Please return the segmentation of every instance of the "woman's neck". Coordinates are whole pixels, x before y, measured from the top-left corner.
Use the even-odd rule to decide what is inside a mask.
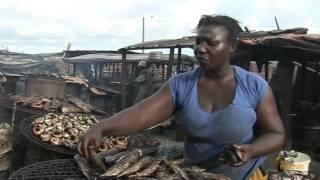
[[[226,65],[218,69],[213,70],[209,71],[204,71],[202,72],[202,76],[208,79],[213,80],[224,80],[224,79],[229,77],[230,74],[233,74],[233,67],[229,64]]]

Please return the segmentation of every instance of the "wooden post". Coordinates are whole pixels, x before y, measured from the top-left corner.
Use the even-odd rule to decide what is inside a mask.
[[[167,73],[166,80],[167,80],[171,77],[172,73],[172,68],[174,57],[174,48],[170,48],[169,61],[168,60]]]
[[[280,29],[277,18],[275,16],[275,20],[276,24],[278,30],[280,30]]]
[[[165,79],[165,67],[164,69],[165,65],[163,64],[161,65],[162,71],[162,81],[166,80]]]
[[[115,76],[115,63],[112,63],[112,69],[113,67],[112,74],[112,79],[114,82]]]
[[[301,77],[302,80],[300,92],[300,99],[303,99],[304,97],[304,90],[305,84],[306,80],[305,82],[306,74],[306,61],[303,61],[302,66],[302,76],[301,74],[302,78]]]
[[[319,88],[320,90],[319,86],[320,88],[319,83],[319,70],[320,66],[319,68],[319,62],[317,61],[315,61],[316,65],[316,83],[315,81],[316,85],[316,89],[318,93],[317,93],[315,98],[314,99],[314,104],[315,106],[318,101],[319,99]]]
[[[95,84],[97,82],[98,78],[98,69],[97,71],[98,67],[98,63],[95,63],[94,66],[95,78],[94,76],[95,80]]]
[[[286,145],[286,149],[291,149],[291,124],[289,116],[291,104],[292,90],[293,84],[292,84],[293,64],[293,63],[288,62],[287,64],[286,62],[282,64],[281,60],[278,65],[281,66],[283,72],[282,72],[284,76],[283,84],[283,88],[284,92],[282,93],[283,103],[282,112],[280,112],[280,114],[282,118],[286,132],[286,137],[287,141]]]
[[[75,78],[76,74],[76,70],[77,64],[75,63],[73,63],[73,75]]]
[[[124,51],[122,51],[122,71],[121,88],[121,107],[122,109],[126,108],[126,91],[127,93],[126,86],[126,77],[127,73],[126,64],[127,66],[126,59],[126,52]]]
[[[265,80],[268,81],[269,81],[269,62],[268,60],[265,64]]]
[[[181,71],[181,47],[178,47],[178,57],[177,66],[177,70],[176,71],[178,75]]]
[[[103,72],[105,65],[104,63],[100,63],[99,66],[99,84],[102,85],[103,81]]]

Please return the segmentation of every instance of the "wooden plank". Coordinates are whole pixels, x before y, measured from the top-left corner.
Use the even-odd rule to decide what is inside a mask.
[[[53,79],[35,78],[31,78],[28,80],[27,87],[27,96],[36,96],[51,97],[64,98],[65,90],[65,81],[63,80],[57,79]]]
[[[287,63],[283,63],[280,61],[278,65],[282,66],[282,71],[284,71],[283,74],[285,75],[283,83],[284,89],[283,87],[284,92],[282,93],[283,97],[282,96],[283,101],[283,105],[282,110],[280,113],[286,132],[286,140],[287,138],[286,145],[286,149],[291,149],[291,124],[289,116],[291,104],[293,84],[292,83],[292,78],[294,65],[291,62]]]
[[[178,50],[178,57],[177,66],[177,70],[176,71],[178,75],[181,71],[181,47],[179,47]]]
[[[165,65],[162,64],[161,66],[162,70],[162,81],[166,80],[165,79]]]
[[[122,109],[126,108],[126,80],[127,70],[126,65],[127,67],[126,58],[126,53],[124,50],[122,53],[122,71],[121,88],[121,107]]]
[[[101,85],[103,82],[104,73],[103,70],[105,66],[105,64],[103,63],[99,63],[99,84]]]
[[[171,77],[172,73],[172,68],[174,57],[174,48],[170,48],[169,61],[168,62],[167,69],[167,73],[166,80],[167,80]]]
[[[94,66],[94,72],[95,74],[94,79],[96,83],[98,79],[98,63],[95,63]]]
[[[75,78],[76,75],[77,63],[73,63],[73,75]]]
[[[265,80],[268,81],[269,81],[269,62],[268,60],[265,64]]]

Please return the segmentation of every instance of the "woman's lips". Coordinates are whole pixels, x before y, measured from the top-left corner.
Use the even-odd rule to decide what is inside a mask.
[[[208,60],[204,58],[198,57],[197,56],[197,60],[201,63],[205,63],[209,61]]]

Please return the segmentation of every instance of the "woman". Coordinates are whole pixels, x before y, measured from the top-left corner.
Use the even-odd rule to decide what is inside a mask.
[[[194,50],[195,55],[199,62],[200,67],[190,72],[183,73],[171,78],[162,88],[153,95],[136,105],[121,112],[91,128],[81,139],[78,148],[79,152],[86,157],[90,158],[88,151],[89,145],[96,146],[103,135],[127,135],[153,126],[165,120],[175,113],[181,118],[186,135],[185,146],[185,158],[188,163],[202,166],[215,173],[222,173],[229,176],[233,179],[254,179],[259,166],[263,163],[265,155],[280,149],[284,142],[284,131],[281,120],[276,108],[274,97],[266,81],[261,78],[238,67],[230,65],[230,57],[237,47],[237,36],[241,29],[237,21],[227,16],[204,16],[200,19],[197,28],[196,44]],[[232,163],[221,160],[221,154],[228,144],[232,144],[240,153],[241,163]]]

